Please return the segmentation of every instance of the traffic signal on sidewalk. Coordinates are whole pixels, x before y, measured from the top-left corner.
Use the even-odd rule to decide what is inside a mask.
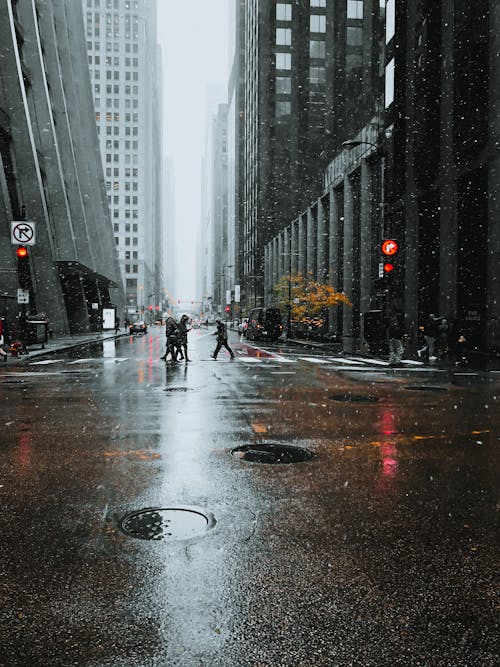
[[[22,245],[18,245],[16,251],[18,267],[18,279],[20,288],[25,289],[29,289],[31,286],[31,278],[29,260],[29,255],[28,248]]]
[[[387,278],[392,280],[398,265],[398,254],[399,246],[396,240],[392,239],[384,239],[381,245],[382,256],[380,278]]]

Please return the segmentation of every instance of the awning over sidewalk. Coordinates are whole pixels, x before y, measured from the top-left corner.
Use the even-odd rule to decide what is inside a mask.
[[[111,279],[93,270],[77,261],[69,261],[61,260],[56,262],[59,270],[65,277],[74,277],[91,278],[102,285],[107,287],[118,288],[118,284]]]

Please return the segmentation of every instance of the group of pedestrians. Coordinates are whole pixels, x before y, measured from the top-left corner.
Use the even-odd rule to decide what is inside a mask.
[[[464,332],[456,321],[443,317],[430,314],[425,323],[421,329],[425,343],[417,352],[419,358],[427,361],[446,360],[453,361],[457,364],[467,364],[467,339]]]
[[[188,333],[190,330],[188,327],[189,316],[183,315],[178,323],[172,316],[167,318],[165,327],[166,345],[166,349],[165,353],[160,359],[167,361],[170,355],[170,360],[174,365],[180,360],[185,360],[186,363],[191,361],[188,355]]]
[[[417,350],[418,358],[423,361],[432,363],[438,360],[445,360],[454,362],[458,365],[467,365],[467,340],[463,331],[456,321],[452,321],[445,317],[441,317],[431,313],[428,317],[423,326],[419,327],[420,333],[422,337],[420,341],[421,345]],[[404,328],[403,313],[395,312],[387,319],[387,338],[389,346],[389,365],[394,366],[400,366],[404,351]]]
[[[189,319],[188,315],[183,315],[178,323],[171,315],[167,318],[165,326],[166,346],[165,354],[161,358],[162,360],[169,361],[173,364],[177,364],[179,360],[185,360],[186,363],[191,361],[188,355],[188,333],[191,329],[188,327]],[[227,327],[219,317],[216,321],[216,330],[213,335],[215,335],[217,343],[214,351],[211,355],[212,359],[216,360],[219,353],[223,346],[229,354],[231,359],[234,359],[234,353],[228,343]]]

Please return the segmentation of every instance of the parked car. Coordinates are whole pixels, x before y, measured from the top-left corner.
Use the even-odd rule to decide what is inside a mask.
[[[250,311],[246,333],[246,337],[251,340],[263,340],[277,341],[282,334],[283,328],[280,310],[277,308],[257,308]]]
[[[130,334],[146,334],[147,332],[147,326],[145,322],[141,320],[137,321],[129,324],[129,330]]]

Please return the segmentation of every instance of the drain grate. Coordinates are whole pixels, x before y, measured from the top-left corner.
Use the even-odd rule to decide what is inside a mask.
[[[379,400],[379,398],[375,396],[371,395],[342,394],[341,394],[336,395],[332,395],[328,397],[331,400],[342,402],[375,402]]]
[[[128,514],[120,520],[119,527],[124,533],[132,537],[147,540],[179,540],[188,539],[203,533],[215,525],[215,520],[211,515],[207,515],[197,510],[181,508],[146,508]]]
[[[447,391],[446,387],[433,386],[429,385],[410,385],[405,387],[405,389],[419,391],[431,391],[438,392]]]
[[[283,464],[303,462],[312,458],[313,456],[312,452],[307,449],[287,445],[267,443],[262,444],[256,444],[240,446],[232,450],[231,454],[243,460],[253,462],[273,464]]]
[[[193,390],[191,388],[183,387],[168,387],[163,390],[167,393],[183,393],[188,392]]]

